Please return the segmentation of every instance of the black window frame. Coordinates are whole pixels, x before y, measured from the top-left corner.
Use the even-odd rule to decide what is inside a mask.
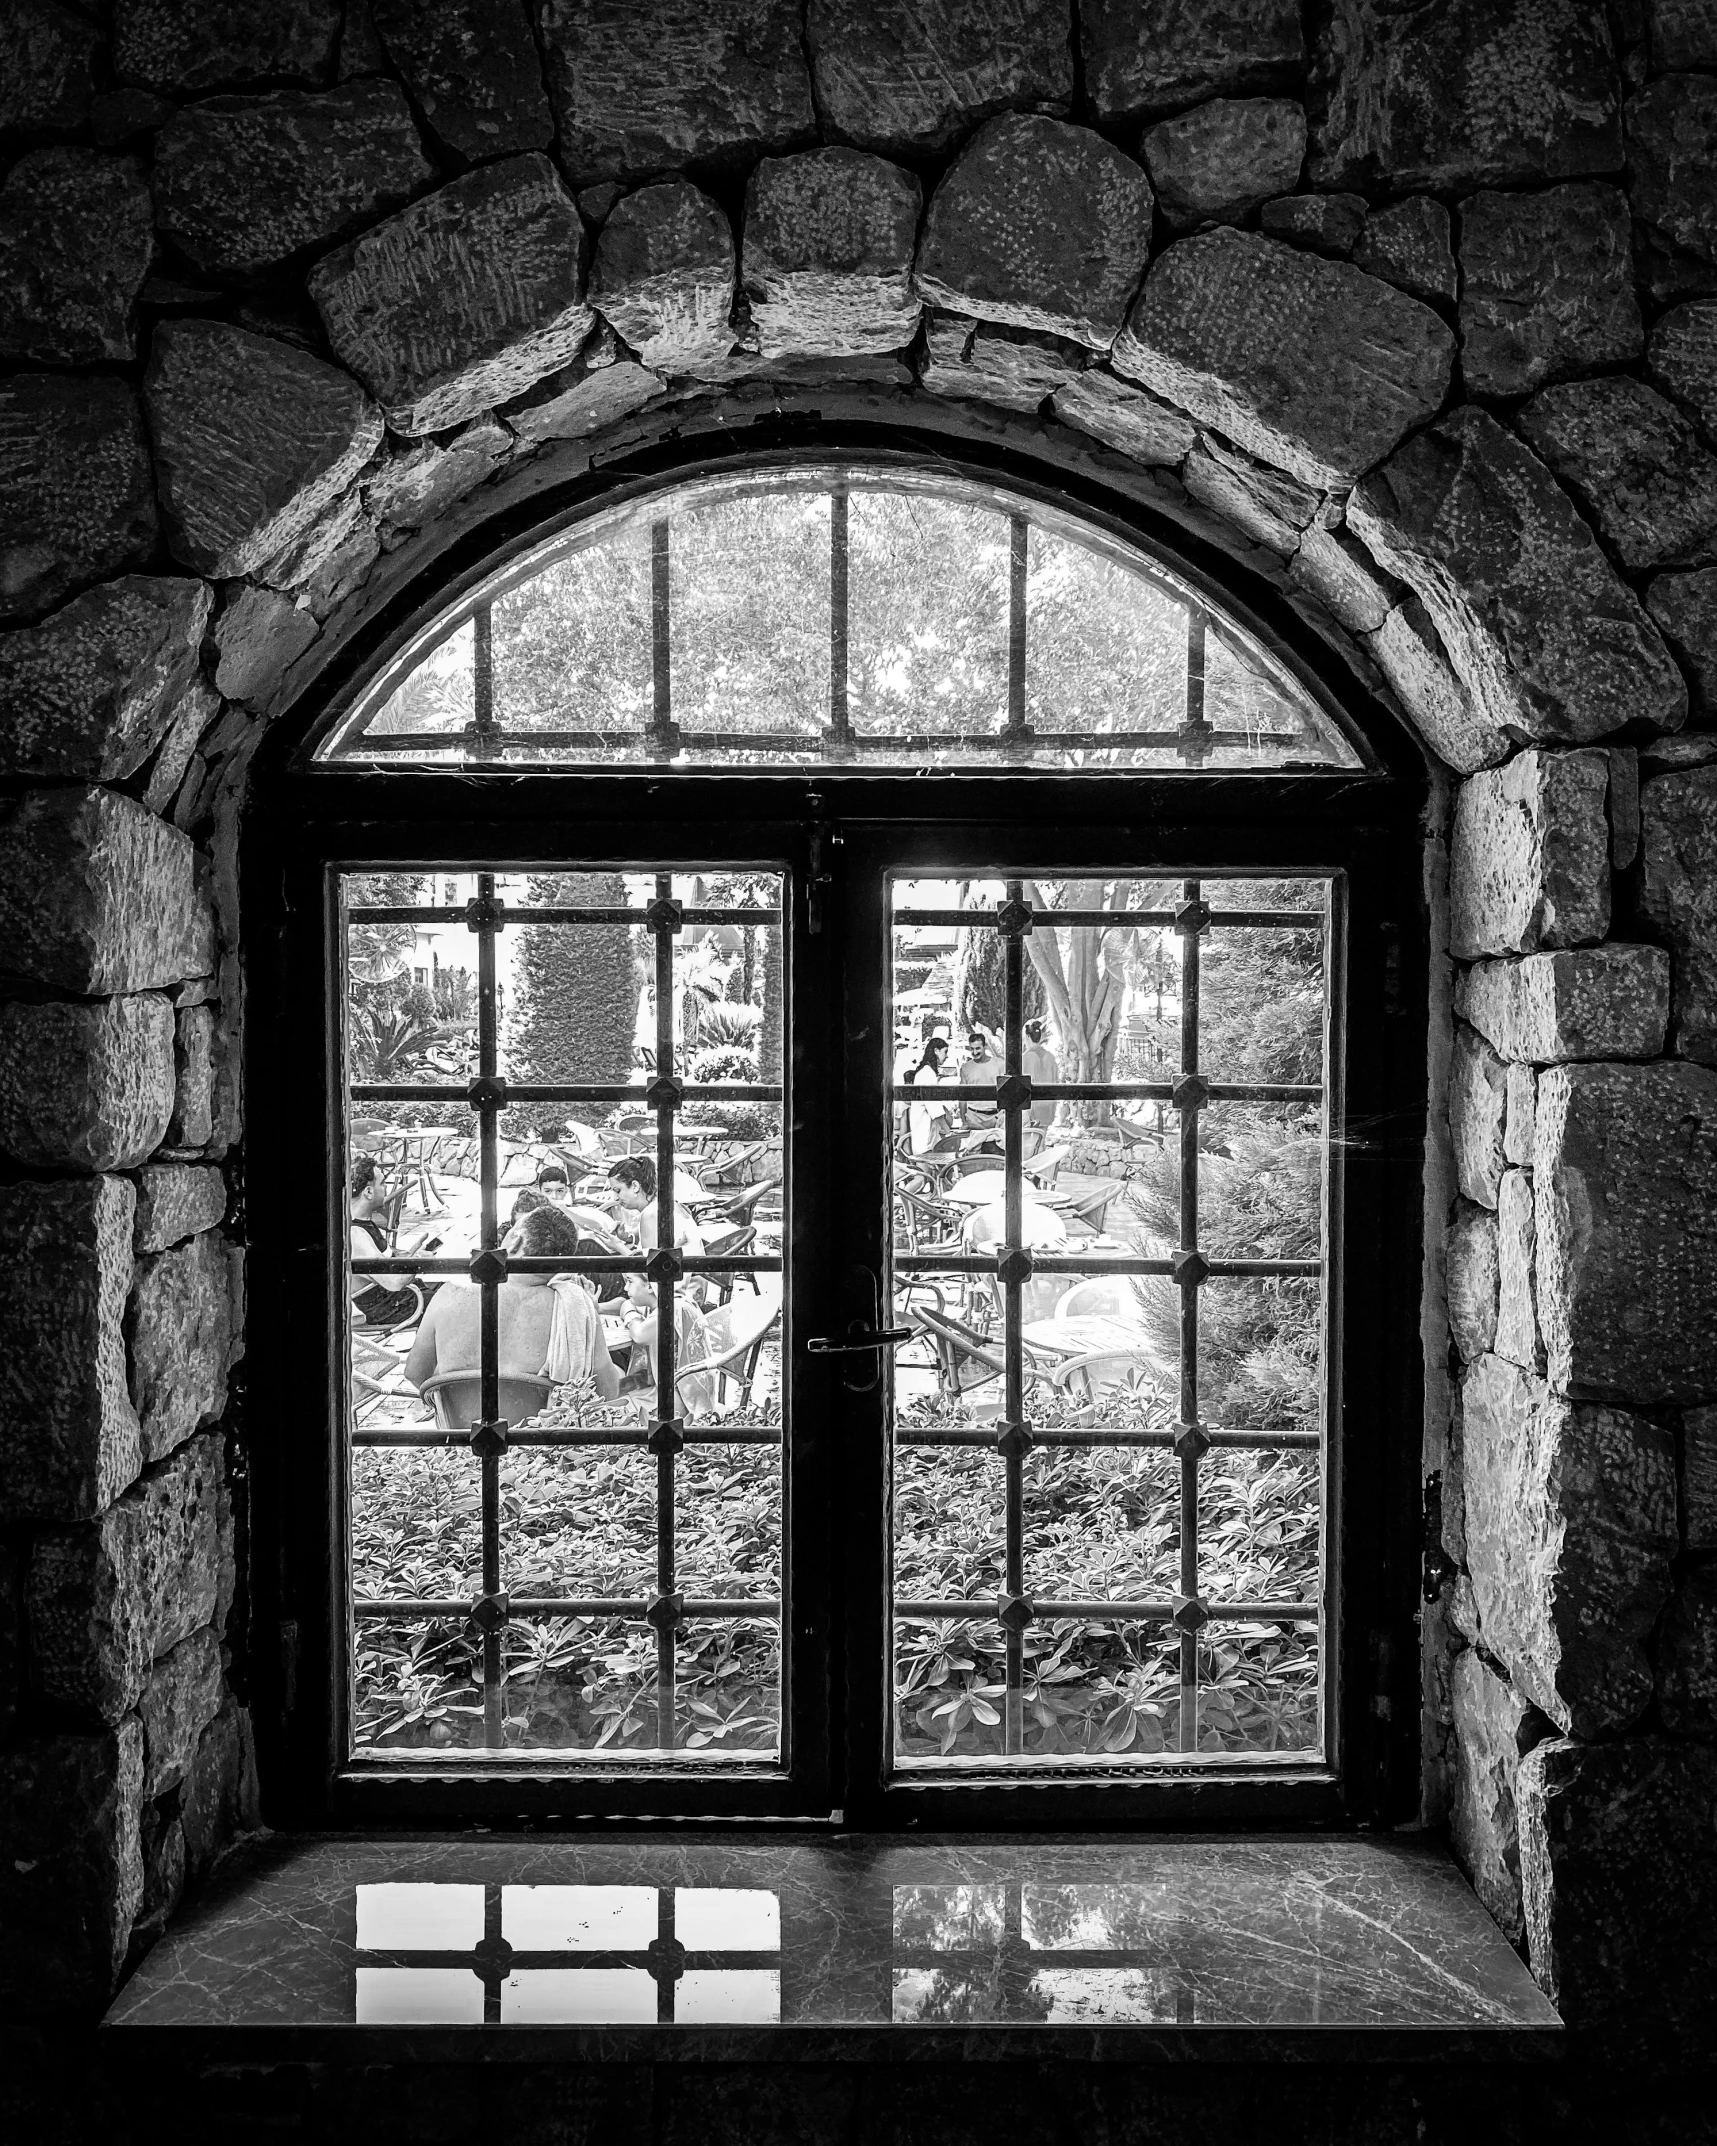
[[[332,649],[311,709],[275,726],[253,763],[240,844],[248,1018],[246,1211],[255,1316],[247,1381],[249,1669],[267,1814],[275,1824],[605,1823],[683,1818],[1002,1830],[1389,1823],[1414,1815],[1419,1776],[1420,1322],[1429,919],[1423,884],[1425,757],[1268,584],[1238,591],[1221,557],[1122,495],[997,451],[963,458],[990,481],[1088,513],[1162,552],[1277,655],[1363,741],[1374,764],[1361,772],[947,773],[377,770],[308,764],[309,749],[422,619],[562,515],[636,487],[707,473],[755,447],[659,448],[540,496],[461,539]],[[859,1671],[862,1637],[881,1611],[864,1545],[883,1546],[882,1485],[838,1480],[831,1452],[807,1452],[803,1495],[845,1515],[845,1585],[804,1600],[794,1701],[819,1746],[796,1779],[682,1777],[622,1764],[591,1773],[343,1766],[330,1698],[345,1673],[336,1425],[307,1424],[290,1382],[310,1364],[338,1395],[339,1222],[323,1190],[337,1142],[338,1038],[328,1017],[334,951],[331,870],[422,863],[571,870],[697,859],[787,872],[797,927],[787,992],[798,1093],[827,1114],[813,1174],[795,1187],[800,1211],[820,1211],[884,1159],[868,1099],[849,1109],[828,1076],[852,1079],[843,1005],[810,928],[810,900],[881,964],[886,930],[880,884],[853,897],[839,864],[843,832],[866,854],[1015,860],[1052,876],[1102,868],[1143,876],[1330,871],[1344,887],[1346,1134],[1343,1141],[1342,1415],[1374,1426],[1332,1435],[1328,1496],[1338,1647],[1331,1667],[1330,1764],[1287,1779],[1141,1773],[1098,1780],[885,1781],[853,1760],[887,1748],[883,1684]],[[875,428],[801,427],[807,451],[947,455],[947,443]],[[834,1331],[856,1310],[831,1271],[801,1258],[797,1332]],[[853,1254],[882,1271],[880,1234]],[[795,451],[787,424],[768,451]]]

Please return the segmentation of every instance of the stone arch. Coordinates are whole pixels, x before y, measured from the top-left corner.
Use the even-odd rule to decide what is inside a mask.
[[[1709,1197],[1717,1172],[1717,1018],[1710,1006],[1715,749],[1697,730],[1717,709],[1717,331],[1710,38],[1665,0],[1623,51],[1588,0],[1522,0],[1410,22],[1368,0],[1337,0],[1308,69],[1299,10],[1272,4],[1154,40],[1142,6],[663,5],[661,49],[641,53],[614,11],[550,0],[479,48],[421,32],[463,11],[309,1],[201,18],[194,0],[120,0],[110,34],[49,0],[17,0],[0,139],[21,149],[0,191],[0,421],[12,489],[0,516],[1,912],[11,990],[0,1012],[0,1232],[19,1304],[0,1400],[4,1543],[28,1640],[0,1639],[16,1916],[32,1933],[30,2002],[89,2005],[254,1805],[244,1713],[219,1649],[231,1602],[230,1385],[243,1335],[236,826],[248,766],[270,723],[304,708],[404,591],[562,487],[672,440],[821,421],[904,426],[1032,457],[1125,494],[1278,606],[1419,736],[1446,778],[1448,1055],[1437,1071],[1450,1141],[1430,1196],[1454,1353],[1434,1325],[1428,1477],[1442,1497],[1425,1622],[1426,1805],[1572,2021],[1612,2025],[1660,2008],[1663,1959],[1703,1957],[1717,1873],[1693,1815],[1710,1807],[1717,1650],[1717,1304]],[[1535,95],[1498,107],[1461,56],[1505,58],[1531,27]],[[1663,1910],[1648,1941],[1633,1893],[1648,1880]]]

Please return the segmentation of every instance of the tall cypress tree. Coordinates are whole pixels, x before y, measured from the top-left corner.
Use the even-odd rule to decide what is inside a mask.
[[[638,987],[629,926],[618,924],[526,924],[520,929],[514,964],[514,1004],[509,1022],[509,1068],[514,1079],[547,1082],[622,1082],[632,1070]],[[541,905],[619,907],[627,902],[623,879],[615,872],[533,875],[527,882],[529,901]],[[606,1117],[610,1105],[589,1103],[568,1106],[568,1115],[596,1124]]]

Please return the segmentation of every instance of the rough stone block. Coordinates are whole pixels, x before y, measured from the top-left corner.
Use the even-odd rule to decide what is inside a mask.
[[[1687,2050],[1708,2048],[1717,2037],[1717,1860],[1710,1852],[1711,1811],[1717,1800],[1717,1754],[1706,1748],[1642,1739],[1592,1746],[1559,1739],[1541,1744],[1522,1761],[1516,1789],[1526,1921],[1531,1969],[1573,2035],[1603,2029],[1633,2037],[1646,2033]]]
[[[1717,1064],[1717,836],[1717,765],[1659,775],[1643,785],[1640,793],[1643,866],[1641,911],[1666,937],[1673,955],[1672,1046],[1678,1054],[1706,1064]]]
[[[1237,223],[1275,195],[1291,191],[1298,183],[1306,145],[1306,118],[1301,106],[1283,99],[1216,99],[1145,130],[1140,149],[1164,220],[1176,231],[1188,231],[1206,222]]]
[[[313,614],[276,590],[244,586],[223,610],[214,632],[218,653],[215,675],[216,690],[227,699],[265,708],[279,686],[283,672],[318,638],[318,624]]]
[[[195,852],[188,840],[133,801],[102,788],[68,788],[28,792],[0,827],[0,937],[13,973],[82,995],[102,996],[154,989],[213,972],[215,951],[212,913],[196,887]]]
[[[1496,1339],[1499,1281],[1497,1216],[1465,1199],[1458,1202],[1448,1233],[1445,1249],[1445,1279],[1450,1331],[1462,1361],[1471,1362],[1491,1351]]]
[[[1690,421],[1670,402],[1642,383],[1619,375],[1545,389],[1519,412],[1516,421],[1526,440],[1585,507],[1625,568],[1638,573],[1669,564],[1711,564],[1717,557],[1717,455],[1703,445]]]
[[[810,144],[816,131],[800,8],[791,0],[653,0],[644,27],[629,0],[541,0],[537,19],[546,79],[559,130],[559,158],[575,188],[610,179],[639,179],[695,163],[737,165],[762,152]]]
[[[1182,240],[1157,259],[1112,353],[1115,369],[1169,399],[1243,448],[1320,489],[1349,485],[1437,409],[1447,388],[1454,346],[1450,331],[1428,308],[1353,267],[1251,234],[1223,229]]]
[[[1079,0],[1078,21],[1087,95],[1098,121],[1112,124],[1181,108],[1214,95],[1234,96],[1291,87],[1304,69],[1306,55],[1298,7],[1293,0]]]
[[[122,1179],[102,1178],[90,1182],[23,1183],[0,1189],[0,1273],[8,1314],[0,1350],[0,1508],[8,1518],[80,1519],[103,1511],[135,1477],[141,1465],[141,1434],[129,1401],[122,1320],[132,1272],[133,1190]]]
[[[1504,1166],[1502,1143],[1507,1091],[1507,1068],[1475,1030],[1459,1025],[1452,1050],[1449,1077],[1449,1121],[1459,1190],[1466,1199],[1487,1209],[1496,1209]]]
[[[1605,12],[1599,0],[1445,0],[1436,7],[1404,9],[1394,0],[1335,0],[1318,54],[1330,92],[1315,140],[1313,183],[1333,186],[1367,180],[1397,192],[1414,188],[1443,191],[1522,184],[1619,170],[1622,160],[1619,94]]]
[[[1539,1738],[1545,1725],[1530,1704],[1469,1649],[1457,1656],[1453,1665],[1453,1706],[1456,1735],[1456,1786],[1450,1813],[1450,1841],[1481,1902],[1511,1942],[1519,1943],[1524,1933],[1515,1791],[1520,1759]]]
[[[180,1642],[151,1666],[138,1704],[145,1740],[144,1800],[152,1801],[179,1784],[190,1769],[205,1729],[219,1712],[225,1692],[220,1642],[213,1628],[205,1628]]]
[[[707,195],[683,180],[643,187],[619,201],[602,227],[590,284],[590,300],[621,339],[633,348],[644,365],[666,373],[685,373],[726,356],[735,341],[731,321],[737,262],[732,232],[726,214]]]
[[[1321,495],[1276,471],[1264,468],[1207,436],[1189,455],[1181,473],[1188,495],[1240,529],[1252,541],[1291,557],[1321,504]]]
[[[1293,194],[1265,202],[1260,212],[1260,228],[1267,236],[1308,248],[1331,258],[1350,258],[1365,224],[1368,210],[1363,196],[1344,193]]]
[[[171,715],[167,732],[156,754],[141,791],[142,803],[153,813],[162,813],[169,807],[202,736],[221,713],[223,703],[211,682],[200,675],[192,682]]]
[[[1710,1737],[1717,1734],[1717,1568],[1707,1564],[1683,1572],[1662,1622],[1657,1652],[1659,1705],[1663,1725],[1673,1733]]]
[[[165,1133],[173,1102],[173,1015],[169,1000],[154,993],[84,1002],[49,1001],[0,1005],[0,1146],[16,1159],[35,1166],[93,1172],[136,1167],[154,1151]]]
[[[1108,371],[1095,367],[1082,372],[1056,391],[1053,403],[1058,418],[1144,466],[1175,466],[1183,460],[1197,439],[1197,429],[1183,413],[1149,393],[1117,379]]]
[[[1625,119],[1633,211],[1642,226],[1645,277],[1653,296],[1664,301],[1717,292],[1717,78],[1701,74],[1671,74],[1649,84],[1627,99]]]
[[[174,1047],[174,1101],[166,1138],[174,1149],[193,1150],[205,1147],[212,1138],[214,1114],[214,1057],[216,1026],[214,1010],[205,1003],[182,1008],[176,1016]]]
[[[249,1715],[229,1694],[202,1737],[184,1787],[181,1814],[185,1834],[188,1878],[195,1883],[227,1847],[260,1824],[259,1796]]]
[[[1459,773],[1470,773],[1503,759],[1511,747],[1509,739],[1481,717],[1465,684],[1455,673],[1436,627],[1423,602],[1408,593],[1388,611],[1381,626],[1369,637],[1368,648],[1429,751]]]
[[[373,25],[429,129],[443,146],[470,163],[548,147],[554,123],[542,83],[538,55],[522,0],[369,0]]]
[[[1625,1727],[1641,1713],[1652,1695],[1652,1674],[1643,1648],[1666,1598],[1677,1541],[1674,1451],[1668,1434],[1643,1417],[1622,1410],[1568,1400],[1531,1374],[1493,1354],[1472,1367],[1463,1387],[1463,1449],[1467,1556],[1486,1645],[1507,1668],[1515,1687],[1566,1732],[1586,1737]]]
[[[1620,580],[1571,502],[1541,462],[1485,412],[1467,406],[1417,436],[1356,490],[1348,504],[1347,525],[1388,569],[1409,584],[1423,600],[1477,713],[1499,740],[1587,742],[1634,720],[1677,729],[1685,718],[1686,686],[1636,597]]]
[[[27,373],[0,380],[0,550],[0,623],[28,619],[50,609],[79,588],[148,561],[156,536],[155,495],[140,408],[131,387],[114,377]]]
[[[224,323],[192,320],[165,324],[156,332],[145,392],[174,554],[221,579],[248,574],[301,539],[367,465],[381,439],[381,416],[349,376],[305,351]]]
[[[1510,1164],[1530,1168],[1533,1160],[1536,1107],[1536,1073],[1529,1064],[1509,1064],[1507,1075],[1504,1150],[1505,1159]]]
[[[132,359],[135,355],[134,307],[150,264],[154,244],[150,193],[138,162],[78,148],[48,148],[25,155],[14,164],[0,189],[0,359],[21,364],[57,366]]]
[[[218,97],[188,107],[173,118],[157,137],[153,184],[160,227],[198,269],[214,275],[246,277],[330,244],[408,201],[436,180],[402,93],[391,80],[365,79],[316,94],[276,93],[260,98]]]
[[[1534,1153],[1538,1314],[1551,1380],[1561,1390],[1616,1395],[1643,1406],[1717,1399],[1717,1074],[1700,1066],[1673,1064],[1557,1066],[1539,1079]]]
[[[314,618],[322,618],[345,596],[360,586],[380,553],[380,538],[365,510],[361,486],[355,483],[297,542],[258,570],[270,589],[293,593]]]
[[[1690,1551],[1717,1550],[1717,1405],[1687,1409],[1683,1417],[1681,1500],[1684,1546]]]
[[[0,634],[0,703],[7,719],[0,733],[0,774],[70,776],[102,782],[131,776],[157,747],[197,670],[198,652],[213,598],[202,581],[129,574],[78,596],[36,625]]]
[[[1647,348],[1646,368],[1654,383],[1688,411],[1707,435],[1717,439],[1717,301],[1705,300],[1678,306],[1663,314],[1653,327]]]
[[[943,314],[929,316],[919,382],[929,391],[961,399],[973,399],[1033,413],[1078,374],[1086,356],[1081,346],[1062,339],[999,325],[992,326]]]
[[[168,1163],[148,1165],[138,1174],[134,1247],[139,1254],[159,1252],[218,1226],[226,1211],[226,1190],[223,1175],[217,1168]]]
[[[1612,943],[1599,947],[1534,954],[1517,961],[1486,961],[1466,972],[1457,984],[1456,1007],[1506,1060],[1542,1064],[1588,1059],[1649,1058],[1662,1051],[1669,1010],[1669,962],[1661,947]]]
[[[862,353],[900,349],[914,334],[922,309],[910,283],[923,192],[917,176],[878,157],[833,147],[786,159],[763,159],[753,171],[746,193],[742,274],[762,355]]]
[[[818,105],[829,131],[838,139],[893,154],[933,155],[948,150],[965,133],[1003,110],[1022,107],[1066,113],[1074,84],[1067,11],[1039,0],[809,0],[805,31]]]
[[[1616,186],[1576,181],[1533,193],[1477,192],[1461,205],[1461,366],[1469,393],[1514,396],[1640,355],[1644,332],[1633,282],[1630,216],[1626,197]]]
[[[1610,923],[1609,832],[1605,809],[1608,780],[1607,755],[1593,750],[1554,754],[1529,749],[1499,768],[1476,774],[1459,787],[1450,843],[1450,951],[1463,959],[1483,954],[1526,953],[1603,939]]]
[[[522,441],[534,443],[550,439],[586,437],[619,422],[667,392],[663,377],[619,354],[619,345],[606,325],[600,325],[575,364],[551,376],[519,402],[505,406],[504,419]]]
[[[176,1811],[166,1816],[167,1805],[144,1801],[139,1823],[143,1868],[143,1882],[140,1903],[132,1927],[127,1963],[132,1968],[158,1942],[182,1897],[186,1872],[186,1855],[183,1828]]]
[[[1451,226],[1448,208],[1430,196],[1419,195],[1371,212],[1353,250],[1353,263],[1366,272],[1398,286],[1419,299],[1453,301],[1457,295],[1458,275],[1451,245]]]
[[[95,24],[54,0],[14,0],[0,12],[0,130],[35,135],[67,135],[80,131],[89,115],[93,93],[94,61],[101,34]]]
[[[1374,634],[1384,625],[1399,593],[1397,585],[1376,567],[1369,554],[1343,533],[1314,524],[1303,531],[1289,569],[1289,584],[1303,586],[1351,633]]]
[[[226,1403],[226,1375],[232,1344],[232,1312],[225,1242],[212,1230],[138,1262],[127,1315],[132,1402],[139,1418],[145,1463],[162,1459],[196,1432],[217,1421]]]
[[[1546,1364],[1536,1319],[1534,1281],[1534,1196],[1530,1169],[1510,1168],[1504,1172],[1499,1188],[1497,1222],[1499,1297],[1493,1353],[1529,1371],[1542,1375]]]
[[[134,1717],[99,1735],[35,1737],[13,1745],[0,1756],[0,1835],[8,1845],[0,1866],[0,1921],[7,1933],[0,1987],[12,2019],[94,2016],[111,1995],[122,1967],[143,1884],[138,1825],[143,1770],[142,1727]]]
[[[1008,114],[986,123],[963,150],[931,198],[919,251],[914,283],[927,303],[988,321],[1061,336],[1102,350],[1113,341],[1145,263],[1151,230],[1152,196],[1145,174],[1132,159],[1091,131],[1038,115]]]
[[[342,15],[340,0],[291,0],[291,4],[256,7],[236,0],[117,0],[114,22],[114,65],[121,77],[164,92],[200,93],[262,82],[324,83],[332,71]]]
[[[77,1721],[98,1724],[115,1722],[138,1704],[154,1661],[213,1619],[220,1587],[217,1488],[223,1469],[221,1438],[213,1435],[194,1440],[143,1478],[91,1525],[41,1530],[35,1541],[27,1587],[34,1689],[49,1706]]]
[[[372,229],[319,263],[308,285],[336,354],[380,400],[394,429],[411,434],[441,431],[508,399],[575,358],[594,321],[583,295],[587,240],[575,205],[546,156],[529,154],[480,167]]]
[[[1654,579],[1644,595],[1647,609],[1686,675],[1691,723],[1708,727],[1717,722],[1717,568],[1706,568],[1682,574],[1665,574]]]

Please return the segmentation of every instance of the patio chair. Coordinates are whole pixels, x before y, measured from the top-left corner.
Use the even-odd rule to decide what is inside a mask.
[[[1063,1320],[1084,1316],[1108,1317],[1124,1323],[1138,1324],[1140,1312],[1139,1299],[1127,1275],[1082,1280],[1067,1289],[1054,1306],[1052,1317]]]
[[[945,1399],[958,1401],[965,1393],[1004,1376],[1006,1367],[1001,1336],[986,1335],[945,1311],[907,1300],[902,1312],[929,1337],[935,1353],[938,1381]],[[1022,1339],[1022,1364],[1026,1380],[1039,1383],[1051,1377],[1052,1357]]]
[[[751,1254],[756,1248],[758,1232],[756,1224],[746,1224],[736,1229],[706,1234],[705,1251],[711,1257],[740,1256]],[[754,1272],[706,1274],[701,1278],[714,1288],[719,1304],[731,1301],[739,1282],[748,1282],[755,1294],[761,1294],[758,1275]]]
[[[718,1308],[707,1320],[710,1353],[702,1362],[679,1369],[675,1381],[683,1402],[688,1381],[714,1377],[717,1409],[746,1406],[751,1398],[765,1341],[778,1325],[781,1314],[781,1298],[759,1295],[752,1300],[736,1299]]]
[[[481,1376],[475,1368],[434,1375],[424,1382],[420,1393],[433,1409],[437,1425],[446,1430],[466,1430],[482,1416]],[[540,1412],[552,1391],[551,1381],[541,1375],[505,1375],[498,1380],[497,1401],[499,1416],[510,1424],[522,1423]]]
[[[1076,1401],[1082,1394],[1084,1407],[1095,1407],[1101,1392],[1116,1390],[1132,1395],[1145,1385],[1155,1386],[1158,1367],[1151,1353],[1142,1346],[1138,1348],[1096,1350],[1062,1360],[1053,1370],[1054,1383]]]
[[[767,1142],[757,1141],[742,1144],[707,1158],[700,1174],[704,1190],[713,1191],[739,1187],[749,1183],[759,1161],[767,1153]]]

